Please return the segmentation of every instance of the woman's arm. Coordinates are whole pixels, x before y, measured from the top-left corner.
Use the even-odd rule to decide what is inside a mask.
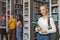
[[[41,31],[42,29],[40,26],[38,27],[36,27],[35,30],[37,32]]]
[[[55,33],[56,32],[56,28],[53,18],[50,18],[50,26],[53,28],[49,30],[47,30],[47,33]]]
[[[42,29],[39,24],[40,24],[40,20],[38,18],[38,24],[39,26],[35,28],[35,31],[38,32],[42,30]]]

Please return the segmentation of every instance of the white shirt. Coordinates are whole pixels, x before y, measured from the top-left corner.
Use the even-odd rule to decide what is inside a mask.
[[[41,17],[38,19],[38,24],[41,28],[42,27],[43,30],[47,30],[47,33],[42,33],[39,31],[40,34],[47,34],[56,32],[56,27],[54,21],[52,17],[50,17],[50,27],[51,25],[52,29],[48,30],[49,26],[48,27],[48,22],[47,18],[43,19],[45,18]]]
[[[20,28],[22,27],[22,25],[21,21],[17,21],[17,27]]]

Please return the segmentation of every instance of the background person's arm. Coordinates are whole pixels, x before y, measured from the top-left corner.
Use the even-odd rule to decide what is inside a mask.
[[[12,22],[12,20],[10,19],[8,24],[10,25]]]

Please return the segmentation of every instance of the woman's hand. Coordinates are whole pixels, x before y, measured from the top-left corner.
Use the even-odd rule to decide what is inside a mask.
[[[41,27],[37,27],[37,30],[40,31],[43,29]]]

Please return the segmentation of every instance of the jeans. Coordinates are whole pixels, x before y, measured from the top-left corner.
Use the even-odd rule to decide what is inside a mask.
[[[8,40],[8,32],[7,34],[6,29],[1,29],[1,40],[3,40],[4,34],[6,38],[6,40]]]
[[[17,40],[21,40],[21,33],[22,29],[20,28],[16,28],[16,38]]]
[[[40,35],[38,32],[37,35],[37,40],[50,40],[49,37],[49,35]]]

